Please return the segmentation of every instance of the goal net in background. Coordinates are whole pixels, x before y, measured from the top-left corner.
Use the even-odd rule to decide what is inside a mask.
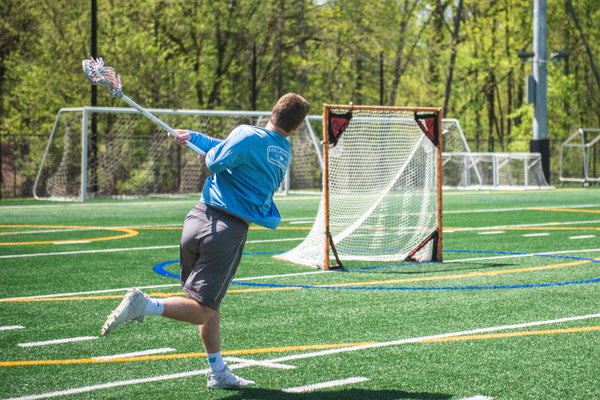
[[[444,189],[504,189],[513,190],[546,189],[552,188],[544,177],[540,153],[480,152],[471,152],[459,122],[455,119],[443,119],[442,125],[443,139],[443,169]]]
[[[323,117],[324,144],[323,148],[324,172],[324,189],[316,220],[308,235],[299,246],[275,258],[322,269],[331,269],[330,260],[337,254],[339,260],[400,261],[408,259],[441,260],[441,189],[442,185],[441,142],[441,108],[411,108],[325,105]]]
[[[84,201],[91,197],[143,196],[169,194],[196,193],[200,192],[206,178],[210,173],[194,152],[177,144],[162,130],[137,111],[129,108],[84,107],[61,109],[58,114],[34,185],[34,196],[39,199]],[[269,112],[175,110],[153,109],[149,111],[174,128],[195,130],[217,138],[225,138],[237,125],[244,124],[265,126],[271,116]],[[317,126],[321,124],[321,116],[307,118],[290,138],[293,156],[282,190],[321,190],[321,157],[310,120],[314,119]],[[96,135],[92,131],[92,119],[96,120]]]
[[[551,188],[544,177],[540,153],[501,153],[497,152],[489,153],[472,152],[448,153],[443,152],[444,174],[444,189],[491,189],[522,190]]]
[[[566,182],[578,182],[585,186],[595,182],[600,182],[600,129],[586,128],[579,128],[567,139],[561,145],[560,172],[560,180],[563,185]]]

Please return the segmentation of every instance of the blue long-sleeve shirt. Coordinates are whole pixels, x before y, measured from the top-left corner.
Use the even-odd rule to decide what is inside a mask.
[[[213,138],[197,132],[191,132],[191,142],[206,152],[205,164],[213,174],[205,181],[200,201],[211,206],[216,207],[256,224],[272,229],[276,229],[281,219],[279,212],[273,200],[273,195],[281,183],[292,158],[290,145],[287,138],[275,131],[248,125],[240,125],[232,131],[227,139],[223,140]]]

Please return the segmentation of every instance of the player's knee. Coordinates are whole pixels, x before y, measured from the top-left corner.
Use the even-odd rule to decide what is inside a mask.
[[[202,303],[197,302],[198,306],[197,313],[196,311],[192,317],[193,323],[197,325],[203,325],[209,322],[216,314],[216,310]]]

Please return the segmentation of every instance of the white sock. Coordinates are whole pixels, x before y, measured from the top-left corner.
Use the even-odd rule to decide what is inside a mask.
[[[217,372],[221,371],[225,369],[225,365],[221,352],[216,352],[218,353],[207,353],[207,359],[211,370],[215,372]]]
[[[148,300],[145,306],[144,313],[144,315],[162,315],[162,314],[164,310],[164,304],[162,300],[153,298],[148,298]]]

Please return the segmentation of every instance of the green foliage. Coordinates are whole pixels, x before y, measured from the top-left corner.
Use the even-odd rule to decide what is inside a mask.
[[[515,53],[532,50],[532,2],[528,0],[464,0],[458,36],[452,38],[459,0],[384,0],[373,2],[354,0],[239,0],[235,1],[159,0],[128,1],[98,0],[98,53],[122,75],[125,93],[147,107],[205,109],[252,109],[252,55],[256,50],[256,108],[269,111],[277,96],[289,91],[302,92],[313,105],[313,112],[320,113],[320,103],[380,104],[380,57],[383,53],[383,103],[391,105],[443,106],[445,92],[449,92],[447,117],[459,119],[468,139],[480,143],[499,143],[495,151],[514,148],[515,140],[527,140],[532,125],[522,112],[525,77],[530,74],[530,64],[522,63]],[[0,26],[0,131],[4,136],[22,132],[48,132],[60,107],[79,107],[90,103],[90,85],[82,75],[80,62],[90,51],[90,3],[64,0],[6,0],[1,7],[3,17]],[[564,59],[549,62],[548,90],[550,138],[561,139],[578,127],[597,127],[600,122],[600,93],[583,40],[563,0],[548,0],[548,52],[569,51],[568,67]],[[595,0],[580,0],[573,6],[593,56],[600,51],[599,9]],[[98,94],[99,106],[124,106],[100,90]],[[447,80],[453,43],[457,46],[452,84]],[[37,149],[43,148],[45,140],[30,144]]]

